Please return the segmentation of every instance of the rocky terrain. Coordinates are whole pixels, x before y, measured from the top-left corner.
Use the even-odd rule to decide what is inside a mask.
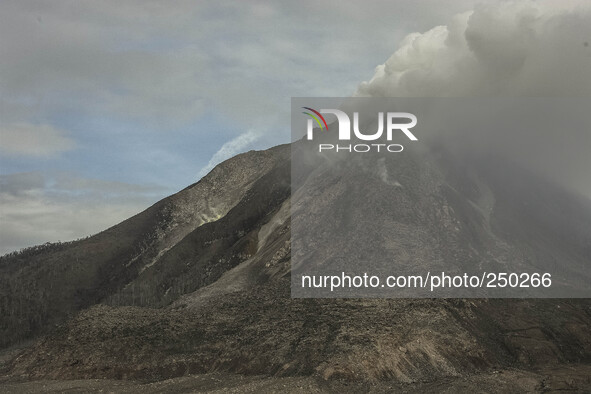
[[[4,351],[1,363],[3,392],[80,391],[162,392],[168,391],[271,392],[389,392],[456,392],[482,390],[489,392],[591,390],[591,302],[587,299],[319,299],[291,298],[291,197],[291,148],[287,145],[260,152],[249,152],[226,161],[197,183],[104,232],[81,241],[5,256],[0,261],[0,330]],[[362,175],[376,186],[366,193],[369,199],[393,199],[392,227],[410,229],[408,241],[426,259],[436,255],[467,264],[487,256],[502,264],[512,260],[528,263],[558,264],[580,273],[582,286],[588,285],[588,265],[591,260],[591,203],[529,174],[469,158],[456,158],[440,151],[424,162],[412,156],[405,161],[377,162]],[[350,187],[359,174],[315,188],[325,167],[312,163],[301,171],[302,185],[323,195],[338,196],[338,189]],[[330,205],[331,199],[316,198],[314,203]],[[429,236],[412,238],[417,232]]]

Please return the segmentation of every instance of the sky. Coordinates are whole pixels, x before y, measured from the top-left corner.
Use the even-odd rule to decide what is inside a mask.
[[[196,181],[222,160],[251,149],[262,149],[289,141],[290,98],[362,95],[468,95],[477,92],[523,94],[544,94],[557,89],[567,95],[589,94],[589,57],[584,33],[573,48],[555,52],[563,39],[585,32],[588,13],[577,19],[580,1],[562,1],[503,3],[466,0],[330,1],[84,1],[39,1],[5,0],[0,3],[0,254],[47,241],[71,240],[101,231]],[[563,68],[563,59],[571,59],[560,84],[537,91],[531,89],[551,75],[544,70]],[[513,77],[500,87],[493,81],[500,75]],[[541,43],[526,57],[521,56],[532,42]]]

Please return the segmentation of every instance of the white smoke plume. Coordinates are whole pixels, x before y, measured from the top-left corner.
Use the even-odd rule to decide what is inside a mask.
[[[364,97],[528,97],[555,97],[572,99],[572,112],[586,113],[584,107],[591,104],[591,1],[520,1],[516,2],[491,2],[476,6],[474,10],[457,15],[445,25],[435,27],[424,33],[409,34],[385,63],[377,67],[372,79],[359,85],[355,96]],[[591,149],[591,136],[587,118],[577,126],[554,125],[551,114],[535,114],[541,126],[515,132],[507,130],[489,130],[485,127],[460,131],[454,135],[444,135],[445,143],[457,153],[468,152],[472,154],[500,154],[591,199],[591,180],[587,174],[591,164],[588,153]],[[478,118],[477,114],[465,112],[466,117]]]
[[[395,97],[503,96],[589,96],[591,92],[591,4],[587,2],[543,2],[521,1],[517,2],[497,2],[479,5],[474,10],[456,16],[445,26],[438,26],[424,33],[414,33],[406,36],[399,48],[384,64],[377,67],[375,74],[369,82],[363,82],[358,88],[356,96]]]

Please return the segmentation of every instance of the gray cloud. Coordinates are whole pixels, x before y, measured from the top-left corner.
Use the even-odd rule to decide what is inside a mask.
[[[170,191],[156,185],[137,185],[84,178],[72,173],[56,173],[50,174],[38,172],[0,175],[0,250],[1,254],[39,243],[71,240],[101,231],[124,219],[134,215],[159,199]]]
[[[0,175],[0,188],[1,192],[14,196],[18,196],[34,190],[42,189],[45,185],[45,180],[42,174],[38,172],[31,172],[25,173],[4,175]]]
[[[75,142],[68,136],[66,131],[58,129],[49,125],[41,124],[41,125],[25,123],[14,123],[5,125],[0,124],[0,153],[7,155],[38,157],[51,157],[72,149],[75,147]]]
[[[50,3],[39,1],[9,1],[0,3],[0,41],[3,63],[0,73],[0,86],[4,108],[11,108],[2,114],[4,121],[36,123],[57,110],[74,110],[143,121],[148,126],[161,127],[172,124],[187,124],[213,108],[246,128],[253,127],[270,113],[283,112],[279,126],[288,118],[289,97],[293,95],[326,96],[351,94],[364,72],[371,70],[376,60],[386,56],[407,29],[426,28],[443,15],[469,8],[473,0],[454,0],[442,5],[440,1],[428,0],[419,5],[414,1],[377,1],[370,7],[357,1],[297,2],[220,2],[171,1],[81,2],[69,0],[59,0]],[[28,114],[37,120],[22,118]]]

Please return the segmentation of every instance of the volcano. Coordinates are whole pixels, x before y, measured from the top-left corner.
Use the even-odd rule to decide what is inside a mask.
[[[2,383],[8,390],[106,389],[128,391],[229,390],[267,392],[422,391],[427,392],[481,390],[496,392],[518,391],[591,390],[591,304],[588,299],[397,298],[291,298],[292,253],[303,253],[300,248],[292,250],[292,214],[321,213],[316,222],[326,234],[339,223],[329,220],[342,214],[343,196],[360,195],[369,204],[348,209],[345,215],[359,232],[349,236],[350,248],[338,243],[320,250],[311,239],[307,258],[327,267],[340,250],[353,250],[380,217],[388,231],[387,250],[417,269],[427,261],[453,262],[460,268],[482,258],[504,270],[507,261],[518,267],[536,266],[565,269],[579,277],[581,289],[589,284],[588,266],[591,259],[591,202],[517,166],[481,158],[454,155],[443,148],[373,159],[336,176],[329,161],[312,161],[297,170],[302,179],[292,180],[292,156],[304,142],[241,154],[222,163],[196,183],[111,228],[87,239],[62,244],[48,244],[3,256],[0,260],[0,332]],[[371,187],[358,187],[361,178]]]

